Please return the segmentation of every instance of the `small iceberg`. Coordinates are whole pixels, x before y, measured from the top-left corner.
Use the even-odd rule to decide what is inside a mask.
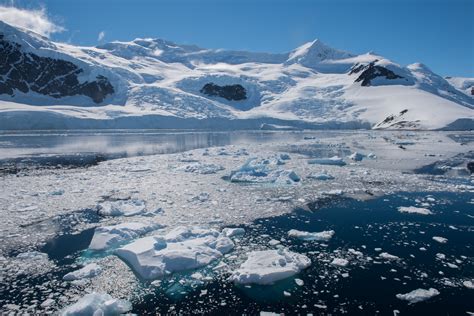
[[[102,269],[98,264],[94,263],[91,263],[78,270],[68,273],[63,277],[63,280],[68,281],[72,281],[95,277],[99,275],[102,271]]]
[[[342,166],[346,165],[346,164],[343,159],[337,156],[334,156],[330,158],[317,158],[308,160],[309,165],[310,164],[327,165],[331,165]]]
[[[407,301],[411,304],[412,304],[424,301],[429,299],[440,294],[440,293],[437,289],[431,288],[427,290],[423,289],[419,288],[421,289],[417,289],[405,294],[395,294],[398,299]]]
[[[398,211],[402,213],[418,214],[423,215],[431,215],[433,214],[429,209],[410,206],[408,207],[398,207]]]
[[[90,315],[119,315],[130,311],[132,307],[131,303],[125,300],[117,299],[112,298],[109,294],[95,293],[87,294],[81,298],[75,303],[67,307],[61,311],[60,315],[65,316]]]
[[[288,236],[290,237],[294,237],[302,240],[311,241],[327,241],[331,239],[334,236],[335,232],[334,230],[325,231],[319,232],[309,232],[292,229],[292,230],[288,231]]]
[[[275,282],[292,276],[298,273],[302,270],[310,266],[311,260],[304,255],[292,252],[283,248],[276,250],[254,251],[249,253],[246,261],[242,263],[240,267],[234,271],[230,278],[231,281],[240,284],[249,284],[253,283],[262,285],[271,284]]]

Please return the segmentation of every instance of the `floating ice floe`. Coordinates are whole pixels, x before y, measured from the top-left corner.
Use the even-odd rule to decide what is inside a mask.
[[[287,184],[291,184],[299,182],[300,178],[293,170],[277,169],[276,166],[283,164],[280,160],[275,158],[259,160],[253,158],[250,159],[242,166],[237,170],[231,172],[230,178],[231,182],[252,183],[268,183]]]
[[[331,239],[334,236],[335,232],[334,230],[325,231],[319,232],[309,232],[292,229],[292,230],[288,231],[288,236],[308,241],[327,241]]]
[[[333,180],[334,178],[333,176],[323,172],[324,173],[312,173],[307,176],[308,179],[319,180]]]
[[[96,228],[92,239],[89,245],[89,249],[97,251],[100,251],[116,247],[125,242],[139,237],[153,230],[157,229],[162,226],[155,224],[146,224],[135,222],[129,222],[110,226],[105,226]]]
[[[362,154],[357,152],[352,153],[349,157],[348,155],[348,158],[354,161],[362,161],[365,156],[365,155]]]
[[[414,206],[405,207],[401,206],[403,207],[398,207],[398,211],[402,213],[408,213],[424,215],[430,215],[434,214],[428,209],[426,208],[412,207]]]
[[[438,242],[439,243],[440,243],[444,244],[448,242],[448,239],[443,237],[438,236],[434,236],[433,238],[432,236],[432,239]]]
[[[308,160],[308,164],[329,165],[333,165],[342,166],[346,165],[346,164],[343,159],[337,156],[334,156],[330,158],[317,158]]]
[[[117,299],[112,298],[109,294],[95,293],[87,294],[81,298],[75,303],[67,307],[61,311],[60,315],[65,316],[92,315],[101,315],[105,316],[118,315],[128,312],[132,309],[131,303],[125,300]]]
[[[144,200],[134,199],[127,200],[107,201],[103,202],[98,205],[99,209],[99,214],[103,216],[131,216],[143,214],[146,210],[146,206]]]
[[[417,289],[405,294],[395,294],[398,299],[407,301],[411,304],[412,304],[424,301],[429,299],[440,294],[438,290],[433,288],[428,289],[428,290],[419,288],[421,289]]]
[[[249,253],[246,261],[242,263],[240,267],[234,271],[230,278],[230,280],[240,284],[249,284],[253,283],[258,284],[271,284],[275,282],[292,276],[298,273],[302,270],[306,268],[311,264],[311,260],[304,255],[292,252],[284,248],[275,250],[254,251]]]
[[[175,272],[199,268],[207,265],[233,249],[234,245],[231,239],[213,229],[207,229],[195,227],[178,227],[163,236],[152,236],[139,239],[115,251],[116,255],[128,264],[142,279],[153,279],[160,278],[168,274]]]
[[[383,252],[379,254],[379,257],[383,259],[390,260],[400,260],[400,257],[390,254],[386,252]]]
[[[102,272],[102,269],[98,264],[94,263],[90,263],[82,268],[64,275],[63,280],[67,281],[82,280],[80,279],[92,278],[98,275]]]
[[[342,258],[334,258],[331,263],[331,265],[337,266],[340,267],[346,267],[349,263],[350,262],[346,259]]]
[[[245,229],[243,228],[225,228],[222,230],[222,234],[227,237],[232,237],[239,236],[245,234]]]
[[[469,289],[474,289],[474,282],[469,280],[466,280],[462,282],[463,286],[464,286]]]
[[[205,164],[198,162],[178,167],[176,170],[192,173],[205,174],[214,174],[218,172],[219,171],[224,170],[224,167],[216,164]]]

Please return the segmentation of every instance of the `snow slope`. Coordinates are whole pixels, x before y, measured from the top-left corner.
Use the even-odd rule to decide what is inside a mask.
[[[112,42],[96,47],[78,47],[63,43],[55,43],[34,33],[0,22],[0,129],[134,128],[204,128],[237,129],[258,128],[263,124],[269,124],[302,128],[474,129],[474,99],[468,93],[467,80],[443,79],[421,64],[415,64],[404,67],[371,53],[357,55],[334,49],[317,40],[305,44],[288,53],[276,54],[206,49],[191,45],[180,45],[161,39],[136,39],[130,42]],[[32,70],[49,74],[45,86],[39,86],[32,76]],[[71,73],[64,73],[64,64],[75,70]]]

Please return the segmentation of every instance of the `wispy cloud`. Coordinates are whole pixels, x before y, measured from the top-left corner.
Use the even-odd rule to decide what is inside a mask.
[[[49,37],[51,34],[65,31],[65,28],[52,22],[48,16],[44,8],[35,10],[22,9],[11,6],[4,6],[0,5],[0,21],[3,21],[11,25],[21,27],[35,32],[44,36]]]
[[[101,41],[104,39],[104,38],[106,34],[105,35],[105,31],[101,31],[98,35],[98,39],[96,40]]]

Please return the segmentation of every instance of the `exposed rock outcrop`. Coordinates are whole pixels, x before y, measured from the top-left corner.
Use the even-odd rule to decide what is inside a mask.
[[[217,96],[226,99],[230,101],[238,101],[247,99],[246,91],[244,87],[240,84],[228,85],[220,86],[213,83],[206,83],[200,91],[200,92],[209,96]]]
[[[113,87],[106,77],[98,75],[94,81],[87,81],[80,83],[78,77],[84,71],[72,62],[59,59],[55,59],[48,57],[42,57],[30,52],[23,52],[19,44],[6,41],[3,34],[0,34],[0,94],[7,94],[11,96],[15,96],[15,91],[20,91],[24,93],[31,91],[44,95],[56,98],[79,95],[83,95],[89,97],[96,103],[100,103],[104,100],[106,96],[115,92]]]

